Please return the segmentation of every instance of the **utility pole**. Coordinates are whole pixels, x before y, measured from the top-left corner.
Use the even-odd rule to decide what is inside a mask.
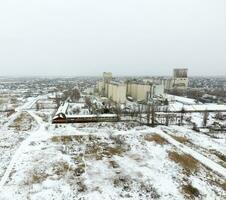
[[[168,110],[168,106],[166,109],[166,118],[165,125],[168,126],[169,124],[169,119]]]
[[[183,125],[184,114],[185,112],[184,108],[181,109],[180,123],[179,125],[181,125],[179,126]]]
[[[150,111],[151,107],[150,104],[147,104],[146,108],[147,110],[146,109],[147,117],[147,124],[149,127],[150,123]]]
[[[151,122],[151,126],[154,127],[155,125],[155,107],[154,102],[151,106],[151,117],[152,115]]]
[[[142,113],[141,110],[141,105],[139,103],[138,109],[139,123],[141,124]]]

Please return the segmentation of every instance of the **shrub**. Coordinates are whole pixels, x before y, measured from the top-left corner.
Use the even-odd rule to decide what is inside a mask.
[[[183,193],[184,191],[185,196],[187,196],[193,199],[196,197],[199,197],[200,195],[199,190],[191,185],[192,184],[187,184],[189,185],[183,185],[182,188]]]

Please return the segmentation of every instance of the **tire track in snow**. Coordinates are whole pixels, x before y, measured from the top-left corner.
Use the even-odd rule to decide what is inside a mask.
[[[199,153],[187,146],[179,142],[174,139],[168,134],[164,132],[166,130],[162,129],[162,131],[160,131],[156,134],[158,134],[162,137],[166,139],[169,143],[175,146],[179,149],[184,153],[191,155],[193,157],[205,166],[209,168],[215,172],[216,173],[226,178],[226,169],[222,166],[213,161]]]

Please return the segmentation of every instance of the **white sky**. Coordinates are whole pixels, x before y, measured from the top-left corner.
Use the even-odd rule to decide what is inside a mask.
[[[68,75],[72,76],[81,75],[100,75],[104,71],[112,71],[114,75],[171,75],[173,67],[189,67],[189,75],[226,75],[226,0],[0,0],[0,76],[11,75],[15,76],[44,75]]]

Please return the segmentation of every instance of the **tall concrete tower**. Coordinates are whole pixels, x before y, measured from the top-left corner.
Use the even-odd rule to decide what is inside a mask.
[[[103,76],[104,82],[103,80],[104,84],[103,82],[104,86],[104,95],[107,96],[108,96],[108,92],[109,94],[108,90],[109,91],[108,85],[109,87],[108,82],[109,84],[112,80],[112,73],[110,72],[103,72]]]
[[[110,72],[103,72],[103,78],[105,83],[110,82],[112,79],[112,73]]]
[[[186,68],[175,68],[173,71],[173,82],[172,87],[175,88],[182,89],[186,89],[188,86],[188,69]]]

